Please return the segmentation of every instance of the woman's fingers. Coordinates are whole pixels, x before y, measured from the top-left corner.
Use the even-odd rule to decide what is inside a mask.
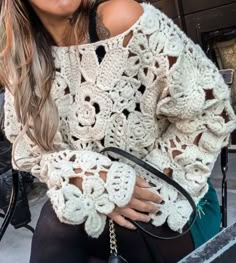
[[[156,193],[150,191],[150,190],[142,188],[136,185],[134,191],[134,197],[140,200],[149,201],[156,203],[160,203],[162,202],[162,198]]]
[[[143,177],[137,176],[135,189],[134,192],[134,197],[138,198],[137,199],[154,202],[155,203],[161,203],[162,199],[157,193],[154,193],[147,189],[152,187],[150,186],[151,185],[142,178]]]
[[[151,187],[148,182],[144,181],[146,180],[142,178],[143,177],[137,176],[136,181],[136,186],[142,187],[145,188],[150,188]]]
[[[154,213],[158,211],[158,206],[154,203],[161,203],[162,199],[158,194],[150,190],[151,186],[141,177],[137,177],[133,197],[128,205],[128,206],[122,208],[116,207],[115,209],[109,216],[114,222],[123,227],[133,230],[137,228],[127,219],[135,220],[133,221],[150,222],[151,217],[145,213]]]
[[[115,211],[114,212],[109,215],[109,216],[114,222],[123,227],[133,230],[137,229],[136,228],[135,226],[121,215]]]
[[[149,222],[151,218],[150,216],[143,213],[140,213],[129,207],[124,207],[126,208],[117,208],[117,212],[125,217],[135,221],[148,222]]]
[[[135,198],[132,198],[129,204],[129,207],[137,211],[148,213],[156,213],[159,209],[159,207],[153,203],[152,202],[142,201]]]

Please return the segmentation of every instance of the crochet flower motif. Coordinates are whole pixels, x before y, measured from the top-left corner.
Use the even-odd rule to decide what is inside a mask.
[[[192,209],[188,201],[184,200],[179,200],[175,202],[168,201],[165,205],[161,206],[159,211],[157,215],[151,216],[152,220],[153,218],[152,224],[156,226],[160,226],[164,224],[167,220],[167,222],[169,226],[173,231],[177,231],[181,233],[184,226],[189,219],[192,211]]]
[[[154,125],[153,124],[153,120],[151,117],[147,116],[143,116],[142,113],[138,112],[134,112],[129,115],[128,124],[127,134],[128,144],[131,147],[138,149],[140,149],[141,144],[143,149],[143,147],[145,147],[149,146],[154,143],[156,130]]]
[[[160,27],[161,21],[160,21],[158,16],[155,14],[150,15],[150,13],[146,12],[148,13],[144,13],[140,20],[140,28],[145,28],[145,33],[147,34],[151,34],[158,30]]]
[[[165,45],[166,40],[160,40],[161,35],[157,31],[148,37],[142,33],[137,33],[131,40],[129,45],[130,45],[132,52],[132,56],[129,56],[126,69],[126,74],[133,77],[138,75],[138,79],[140,79],[144,85],[149,85],[157,79],[163,78],[168,69],[169,62],[167,56],[158,53],[164,48],[166,44]]]
[[[141,85],[140,81],[133,78],[128,78],[123,76],[115,85],[114,89],[111,90],[110,93],[112,99],[114,103],[113,106],[113,111],[116,112],[120,113],[124,110],[126,109],[130,112],[136,111],[135,110],[137,100],[135,99],[138,90]]]
[[[99,93],[93,85],[89,83],[83,83],[75,96],[75,104],[71,111],[69,116],[70,122],[71,141],[78,141],[81,137],[84,140],[100,140],[104,137],[106,124],[108,122],[112,109],[112,102],[108,95],[104,93]]]
[[[54,197],[53,200],[62,199],[56,204],[52,204],[55,206],[63,206],[62,215],[63,219],[69,223],[78,224],[82,224],[85,220],[85,229],[88,234],[89,235],[96,238],[100,235],[104,228],[106,221],[106,215],[112,212],[114,208],[114,205],[109,199],[105,189],[105,185],[104,181],[100,178],[96,176],[88,176],[83,178],[82,191],[77,187],[73,185],[69,184],[66,185],[59,190],[49,190],[48,195]],[[56,194],[59,198],[54,198]]]
[[[151,14],[147,13],[143,15],[142,19],[140,19],[140,28],[143,32],[144,34],[149,35],[154,35],[156,36],[151,39],[150,37],[150,43],[153,42],[152,45],[159,54],[162,50],[162,52],[165,53],[170,56],[178,56],[182,50],[183,48],[183,44],[181,39],[182,35],[181,32],[176,33],[174,29],[171,25],[171,24],[166,25],[166,19],[164,15],[162,13],[149,15]]]
[[[167,221],[168,224],[170,228],[174,231],[176,231],[181,232],[184,226],[189,219],[190,215],[191,215],[192,209],[188,201],[178,198],[178,193],[176,190],[165,183],[163,183],[160,193],[164,201],[164,204],[161,204],[157,213],[151,215],[152,220],[152,224],[156,226],[160,226],[162,225]]]

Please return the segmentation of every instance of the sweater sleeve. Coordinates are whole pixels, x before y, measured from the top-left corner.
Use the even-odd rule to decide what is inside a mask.
[[[215,162],[223,146],[228,146],[230,133],[236,128],[236,120],[235,115],[230,103],[230,93],[228,88],[218,70],[211,60],[209,60],[199,46],[193,43],[173,22],[156,9],[156,14],[153,19],[159,20],[162,27],[155,34],[155,40],[159,46],[158,52],[154,47],[152,51],[157,57],[163,56],[167,58],[168,64],[165,75],[162,81],[163,88],[156,107],[156,117],[159,123],[163,123],[165,128],[160,137],[155,143],[154,149],[144,158],[161,171],[168,171],[170,176],[187,190],[195,200],[197,204],[208,190],[208,186],[207,181],[210,175]],[[191,210],[179,195],[170,191],[165,191],[167,186],[162,188],[161,194],[165,202],[158,214],[154,216],[154,224],[161,225],[166,219],[171,229],[180,231],[190,217]],[[162,54],[158,53],[161,49]]]
[[[60,221],[69,224],[80,224],[85,222],[85,229],[88,235],[97,238],[102,232],[105,226],[106,219],[106,215],[112,212],[115,206],[123,207],[129,203],[132,195],[136,179],[135,170],[128,165],[120,162],[112,162],[108,157],[96,152],[84,150],[74,150],[64,143],[59,132],[57,132],[54,143],[58,151],[49,153],[41,151],[38,146],[34,145],[30,139],[25,135],[21,125],[17,120],[14,104],[14,99],[10,92],[6,89],[5,96],[5,103],[4,107],[5,113],[5,133],[7,138],[13,145],[13,168],[30,172],[41,181],[46,183],[48,187],[48,195],[55,211]],[[70,183],[70,178],[82,177],[82,190]],[[98,174],[102,171],[107,172],[107,177],[105,182]],[[75,169],[79,169],[79,173],[75,173]]]

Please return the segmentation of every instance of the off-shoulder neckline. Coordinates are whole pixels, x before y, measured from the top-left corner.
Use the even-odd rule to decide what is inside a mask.
[[[145,14],[145,10],[148,5],[150,4],[144,3],[139,4],[143,7],[143,12],[138,19],[133,25],[123,32],[115,36],[108,38],[104,40],[100,40],[95,42],[82,44],[66,46],[52,46],[52,50],[55,51],[64,51],[72,49],[83,49],[88,48],[94,46],[94,47],[106,44],[107,42],[111,42],[117,40],[122,39],[131,32],[132,32],[134,28],[136,28]]]

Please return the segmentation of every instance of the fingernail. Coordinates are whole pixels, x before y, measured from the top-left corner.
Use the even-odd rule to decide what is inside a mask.
[[[160,210],[160,206],[156,206],[154,212],[155,213],[156,213]]]
[[[158,194],[156,201],[156,203],[161,204],[163,200]]]
[[[136,230],[137,229],[134,225],[130,223],[128,226],[131,230]]]
[[[153,209],[152,209],[151,213],[155,213],[159,211],[160,207],[159,203],[158,205],[153,205]]]
[[[147,222],[147,223],[151,220],[151,216],[150,218],[149,216],[145,218],[145,222]]]

